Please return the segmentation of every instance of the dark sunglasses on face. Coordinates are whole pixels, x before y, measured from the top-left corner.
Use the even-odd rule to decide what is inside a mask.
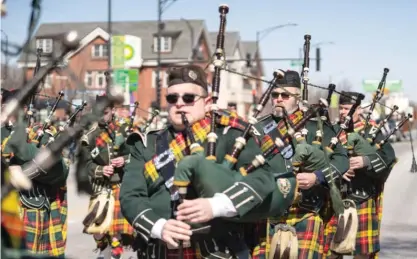
[[[292,96],[288,93],[282,92],[283,93],[273,92],[271,94],[271,98],[274,99],[278,99],[280,95],[283,100],[287,100]]]
[[[188,93],[181,95],[174,93],[172,94],[170,94],[166,95],[166,101],[170,104],[176,104],[178,101],[181,96],[183,102],[186,104],[191,104],[198,100],[202,96],[195,94]]]

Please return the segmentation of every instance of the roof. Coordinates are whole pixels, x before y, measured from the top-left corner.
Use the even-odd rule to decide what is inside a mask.
[[[234,52],[237,47],[237,46],[240,41],[240,33],[238,32],[226,32],[225,35],[224,45],[224,49],[226,54],[226,57],[232,57],[234,56]],[[209,41],[212,48],[213,49],[215,49],[217,40],[218,32],[209,32]]]
[[[162,53],[164,59],[187,59],[191,56],[193,44],[198,44],[198,40],[202,33],[207,32],[204,20],[164,20],[165,27],[163,31],[179,37],[173,43],[173,51],[169,53]],[[157,55],[152,48],[154,35],[157,33],[157,21],[122,21],[122,22],[112,22],[112,34],[116,35],[124,34],[136,36],[142,38],[142,59],[156,59]],[[73,22],[71,23],[47,23],[40,25],[31,44],[32,49],[36,49],[36,42],[35,38],[42,37],[49,37],[52,35],[74,30],[78,32],[79,36],[83,39],[99,27],[105,32],[107,28],[107,22]],[[29,62],[36,62],[36,55],[29,55]],[[25,54],[19,58],[18,62],[24,62]]]

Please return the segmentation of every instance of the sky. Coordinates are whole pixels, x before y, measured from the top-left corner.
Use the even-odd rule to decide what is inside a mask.
[[[387,80],[402,80],[404,92],[412,100],[417,100],[417,86],[414,73],[417,73],[417,55],[416,51],[417,37],[417,1],[407,0],[366,0],[334,1],[329,0],[313,1],[301,0],[297,1],[249,0],[179,0],[175,1],[163,0],[168,3],[173,2],[163,13],[163,19],[204,19],[210,31],[217,31],[219,26],[218,6],[223,3],[228,4],[230,9],[227,18],[226,31],[239,31],[242,40],[256,40],[256,32],[274,26],[295,22],[299,26],[277,29],[266,36],[259,42],[263,58],[299,58],[300,49],[303,45],[305,33],[312,36],[311,45],[323,42],[331,42],[335,44],[322,44],[321,49],[321,72],[316,72],[315,61],[310,61],[310,82],[327,86],[330,81],[336,84],[347,79],[352,83],[354,91],[362,91],[362,80],[380,80],[384,67],[390,68]],[[42,0],[41,23],[58,22],[107,21],[107,0]],[[1,21],[1,28],[8,36],[10,42],[22,43],[25,39],[30,10],[30,0],[7,1],[8,16]],[[115,21],[157,20],[157,0],[113,0],[112,18]],[[264,63],[266,78],[272,78],[273,69],[300,69],[292,66],[290,61],[272,62],[268,61]],[[315,47],[310,50],[310,58],[315,58]]]

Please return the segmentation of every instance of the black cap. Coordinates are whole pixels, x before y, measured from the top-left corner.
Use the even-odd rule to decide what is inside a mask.
[[[101,103],[102,103],[108,100],[108,97],[105,95],[96,95],[96,104]],[[106,105],[106,107],[112,107],[112,105]]]
[[[356,102],[357,97],[361,94],[360,93],[354,92],[350,92],[342,91],[339,100],[339,104],[342,105],[351,104],[355,104]]]
[[[179,67],[173,68],[171,68],[169,72],[168,83],[168,87],[179,84],[188,83],[192,83],[201,86],[206,92],[208,88],[206,74],[202,68],[198,66],[194,65],[188,65],[186,66]]]
[[[284,78],[278,80],[277,82],[279,86],[290,87],[294,87],[302,89],[301,88],[301,80],[298,72],[290,70],[289,70],[285,72],[284,77]]]

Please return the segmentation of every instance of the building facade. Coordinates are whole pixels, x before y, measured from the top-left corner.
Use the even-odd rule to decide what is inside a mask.
[[[91,22],[87,23],[47,23],[40,26],[31,43],[33,49],[42,48],[41,66],[45,65],[51,54],[58,52],[61,48],[61,43],[54,35],[73,30],[77,31],[81,39],[80,47],[66,55],[61,65],[52,73],[47,76],[41,90],[43,95],[56,96],[60,90],[65,91],[65,100],[81,102],[81,100],[94,101],[95,95],[104,93],[106,85],[105,74],[109,66],[108,61],[109,50],[107,43],[110,37],[106,29],[108,24],[104,22]],[[165,110],[166,104],[164,97],[167,85],[167,69],[172,66],[193,63],[205,68],[212,56],[215,48],[213,41],[214,33],[209,33],[203,20],[168,20],[163,22],[164,26],[161,35],[161,70],[160,74],[161,82],[161,109]],[[139,80],[137,90],[131,92],[131,101],[138,101],[142,111],[138,111],[140,116],[148,117],[147,111],[156,100],[157,56],[157,21],[136,21],[134,22],[113,22],[112,27],[112,35],[131,35],[141,38],[142,44],[141,52],[143,61],[141,67],[131,67],[139,70]],[[226,108],[228,103],[237,101],[239,111],[243,116],[251,102],[249,96],[254,84],[258,87],[257,83],[248,83],[240,76],[222,71],[221,96],[219,103],[221,108]],[[235,61],[228,62],[228,67],[241,73],[245,73],[245,62],[244,58],[251,49],[245,48],[245,44],[241,43],[238,31],[227,35],[225,42],[226,59],[231,58]],[[32,78],[36,60],[36,55],[30,54],[27,63],[24,54],[18,61],[18,66],[27,68],[27,78]],[[208,83],[211,84],[213,68],[207,69]],[[262,74],[262,71],[255,71],[255,75]],[[250,73],[254,72],[251,68]]]

